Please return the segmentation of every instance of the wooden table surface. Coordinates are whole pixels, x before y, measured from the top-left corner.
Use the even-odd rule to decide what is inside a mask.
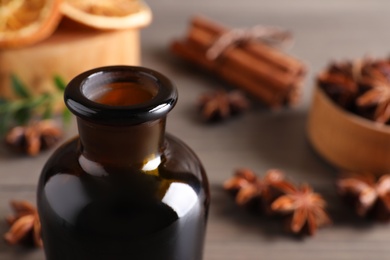
[[[321,159],[311,148],[306,137],[306,121],[312,93],[314,75],[331,60],[346,58],[358,58],[368,54],[378,57],[389,56],[390,44],[390,0],[272,0],[243,0],[237,1],[215,0],[171,0],[159,1],[147,1],[154,11],[154,20],[152,25],[142,31],[142,59],[143,65],[160,71],[175,81],[179,90],[179,102],[169,116],[167,130],[182,139],[194,149],[203,162],[210,180],[212,199],[204,256],[205,260],[308,259],[390,259],[390,225],[369,223],[358,219],[338,199],[334,185],[337,171]],[[248,27],[257,24],[277,25],[290,29],[295,35],[295,44],[289,52],[305,61],[310,70],[305,83],[302,103],[297,108],[273,111],[256,106],[249,113],[222,124],[206,125],[199,120],[195,106],[196,97],[203,92],[225,85],[177,61],[167,50],[170,40],[184,35],[190,16],[201,14],[235,27]],[[281,168],[295,183],[308,182],[325,197],[329,204],[329,211],[334,221],[334,225],[319,231],[315,237],[300,239],[285,234],[279,221],[251,214],[237,207],[229,196],[222,190],[221,185],[237,167],[249,167],[262,175],[268,168]],[[35,158],[16,157],[2,150],[0,154],[0,218],[4,218],[10,211],[8,204],[9,199],[27,199],[35,202],[36,183],[41,169],[51,152],[47,152]],[[20,247],[10,247],[0,240],[0,259],[44,259],[42,250],[27,250]],[[76,127],[74,123],[67,132],[68,137],[76,134]],[[0,234],[7,230],[7,223],[0,221]]]

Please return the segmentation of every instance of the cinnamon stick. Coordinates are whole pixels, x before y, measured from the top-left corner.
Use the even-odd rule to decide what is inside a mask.
[[[301,62],[296,59],[285,54],[275,49],[264,44],[260,44],[252,42],[246,44],[244,48],[253,55],[258,58],[263,59],[276,66],[280,67],[282,70],[294,73],[301,76],[305,73],[305,69]],[[215,39],[229,30],[222,25],[214,21],[212,21],[204,17],[198,16],[194,17],[191,23],[192,27],[201,28],[205,31],[215,35]]]
[[[171,46],[172,51],[183,58],[202,67],[207,70],[215,73],[226,80],[240,87],[256,97],[270,107],[278,107],[287,103],[291,104],[295,102],[303,77],[305,73],[305,69],[301,62],[279,51],[260,42],[248,42],[239,46],[232,46],[223,52],[223,56],[215,61],[208,59],[206,56],[207,51],[218,38],[228,30],[220,25],[204,18],[196,17],[192,22],[187,36],[184,40],[178,41],[174,41]]]
[[[252,53],[247,51],[243,48],[231,48],[225,51],[223,58],[224,66],[234,66],[236,63],[241,71],[249,77],[252,77],[256,80],[263,80],[279,89],[289,87],[296,82],[296,74],[273,67],[275,66],[273,59],[271,63],[264,59],[260,59],[256,56],[252,55]],[[193,42],[201,48],[205,53],[215,40],[215,36],[206,31],[201,28],[196,27],[192,27],[188,37],[188,41]]]
[[[226,66],[217,66],[212,62],[204,57],[206,56],[199,55],[199,51],[196,50],[196,46],[191,46],[191,43],[186,42],[174,41],[171,45],[172,51],[181,56],[199,65],[205,69],[209,71],[213,71],[223,78],[232,83],[236,85],[240,86],[245,90],[254,96],[260,98],[262,102],[271,107],[277,107],[283,102],[277,92],[276,93],[272,91],[262,84],[263,83],[253,81],[238,74],[234,68],[230,68]]]

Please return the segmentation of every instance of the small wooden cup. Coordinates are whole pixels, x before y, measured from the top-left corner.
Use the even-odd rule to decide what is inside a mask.
[[[390,127],[386,125],[378,124],[344,110],[332,101],[323,90],[318,87],[315,89],[313,101],[308,120],[308,137],[315,150],[326,160],[333,165],[343,170],[357,172],[370,172],[378,175],[390,172]]]

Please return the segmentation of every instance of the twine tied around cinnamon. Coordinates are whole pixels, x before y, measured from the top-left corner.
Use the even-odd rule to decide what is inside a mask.
[[[266,26],[259,25],[249,28],[240,28],[232,29],[224,33],[216,39],[214,43],[210,46],[206,53],[206,57],[210,60],[215,60],[221,56],[228,48],[253,40],[259,40],[267,44],[273,46],[282,47],[292,44],[292,36],[290,32],[281,28],[272,26]]]

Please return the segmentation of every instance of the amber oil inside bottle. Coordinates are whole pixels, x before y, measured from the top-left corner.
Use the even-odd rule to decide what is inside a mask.
[[[155,96],[155,93],[152,93],[152,89],[149,89],[137,83],[127,82],[114,82],[101,87],[101,91],[96,91],[98,92],[89,98],[94,101],[98,103],[113,106],[126,106],[140,104],[150,100]]]

